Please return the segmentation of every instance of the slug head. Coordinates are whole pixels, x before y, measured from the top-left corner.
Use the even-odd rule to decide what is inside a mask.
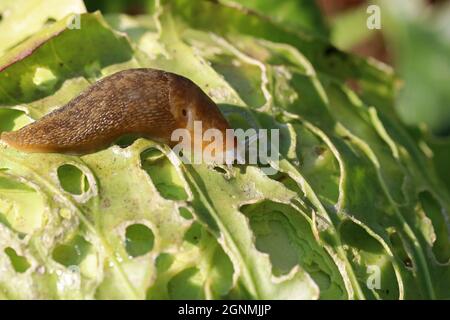
[[[220,111],[216,104],[196,85],[193,82],[186,78],[179,76],[170,75],[170,86],[170,106],[171,112],[179,124],[179,127],[187,129],[193,138],[194,136],[194,122],[201,122],[202,128],[202,135],[209,129],[215,129],[221,132],[223,139],[224,146],[226,149],[226,130],[230,128],[229,124]],[[211,143],[204,140],[204,145]]]

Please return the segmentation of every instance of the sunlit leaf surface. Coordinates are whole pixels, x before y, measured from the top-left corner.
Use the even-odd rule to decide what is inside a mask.
[[[154,15],[134,17],[122,15],[81,14],[79,30],[66,28],[71,15],[43,28],[0,57],[0,131],[15,130],[61,106],[98,79],[126,68],[151,67],[172,71],[190,78],[213,98],[234,128],[279,128],[281,138],[279,173],[268,177],[258,166],[236,166],[219,170],[205,165],[182,165],[166,146],[144,139],[80,157],[57,154],[25,154],[0,143],[0,298],[91,299],[213,299],[223,298],[256,299],[361,299],[450,298],[449,195],[431,164],[431,160],[399,122],[392,109],[394,74],[387,66],[346,54],[308,33],[288,31],[277,24],[232,5],[206,1],[178,0],[155,2]],[[379,270],[379,287],[372,280],[373,270]],[[3,19],[0,28],[7,28],[8,21]]]

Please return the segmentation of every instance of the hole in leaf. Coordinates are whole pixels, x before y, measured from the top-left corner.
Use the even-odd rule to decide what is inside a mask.
[[[217,166],[216,165],[213,169],[217,172],[221,174],[225,174],[224,175],[228,174],[226,170],[224,168]]]
[[[253,205],[246,205],[241,208],[241,212],[248,216],[250,220],[250,225],[256,237],[256,248],[260,251],[268,254],[273,267],[273,273],[278,276],[286,274],[294,267],[298,264],[298,255],[286,229],[289,225],[280,220],[286,220],[283,211],[290,210],[288,206],[282,209],[274,202],[267,201]],[[283,247],[283,251],[278,249]]]
[[[67,267],[72,266],[79,265],[87,255],[91,247],[91,244],[81,236],[77,235],[72,240],[65,244],[61,244],[55,247],[52,253],[52,258],[57,262]]]
[[[115,144],[122,148],[126,148],[132,145],[136,140],[140,138],[140,136],[136,135],[128,134],[130,135],[124,135],[115,141]]]
[[[155,148],[151,148],[141,153],[141,164],[143,169],[147,172],[158,191],[161,195],[163,197],[170,200],[187,200],[188,196],[184,188],[183,182],[178,173],[175,169],[172,164],[162,152]]]
[[[61,186],[65,191],[75,195],[80,195],[85,192],[89,190],[89,184],[86,176],[80,169],[73,165],[66,164],[59,167],[57,171],[58,176]]]
[[[9,109],[5,109],[0,109],[0,132],[8,131],[12,131],[16,129],[18,129],[30,123],[30,119],[26,116],[25,112],[19,110]]]
[[[188,208],[180,207],[179,210],[181,216],[187,220],[189,220],[193,219],[193,215],[190,210],[186,209]]]
[[[13,267],[16,272],[23,273],[30,267],[30,265],[28,261],[25,257],[18,255],[14,249],[10,247],[8,247],[4,249],[4,251],[9,258]]]
[[[413,264],[412,260],[408,257],[407,259],[406,257],[403,261],[404,265],[408,268],[410,269],[413,268]]]
[[[184,240],[190,243],[195,245],[199,243],[201,239],[202,235],[202,228],[203,228],[200,223],[194,222],[187,231],[184,237]]]
[[[432,250],[437,260],[441,263],[447,263],[450,259],[450,247],[449,234],[448,223],[443,216],[446,214],[436,199],[429,191],[424,191],[419,194],[419,200],[424,211],[427,217],[431,220],[434,231],[435,236],[435,240],[432,246]]]
[[[320,290],[320,298],[326,299],[336,297],[336,294],[345,298],[345,286],[342,280],[339,276],[339,271],[334,263],[322,246],[318,244],[312,231],[310,222],[301,213],[289,205],[267,200],[258,203],[245,205],[240,208],[240,211],[248,217],[251,229],[255,238],[255,245],[258,250],[268,254],[272,265],[272,273],[276,276],[287,275],[297,264],[307,271],[319,286]]]
[[[141,256],[146,254],[152,250],[154,245],[154,235],[150,228],[142,224],[134,224],[126,227],[125,240],[126,250],[128,254],[132,257],[136,257]]]
[[[168,292],[171,299],[180,300],[197,300],[204,299],[204,295],[202,287],[203,280],[200,273],[198,269],[193,267],[182,271],[176,275],[169,281],[168,286]]]

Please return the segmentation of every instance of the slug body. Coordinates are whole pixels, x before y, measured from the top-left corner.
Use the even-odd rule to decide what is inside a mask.
[[[145,137],[173,146],[176,142],[171,141],[172,132],[177,129],[184,128],[192,132],[195,121],[202,121],[203,131],[211,128],[218,129],[224,134],[229,125],[214,102],[196,85],[187,78],[171,73],[153,69],[129,69],[104,78],[94,84],[64,106],[17,131],[3,133],[0,138],[9,145],[19,150],[30,152],[48,152],[78,154],[83,154],[99,150],[108,147],[120,137],[126,135],[136,135]]]

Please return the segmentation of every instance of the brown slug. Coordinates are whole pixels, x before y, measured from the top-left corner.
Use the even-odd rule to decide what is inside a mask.
[[[192,132],[194,121],[202,121],[203,131],[212,128],[218,129],[225,135],[229,125],[217,106],[199,87],[190,80],[179,75],[159,70],[142,68],[125,70],[106,77],[98,81],[64,106],[52,112],[40,119],[16,131],[2,133],[1,139],[9,145],[16,149],[28,152],[44,152],[78,154],[83,154],[100,150],[109,146],[119,138],[125,135],[136,135],[144,137],[173,146],[171,135],[175,129],[185,128]]]

